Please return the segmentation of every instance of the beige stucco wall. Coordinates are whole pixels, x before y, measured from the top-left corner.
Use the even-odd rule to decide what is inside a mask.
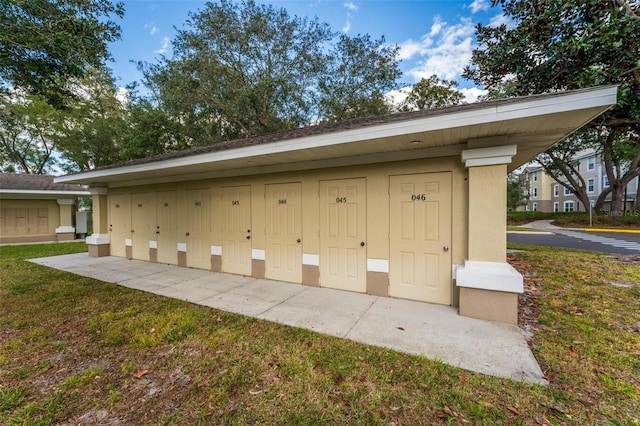
[[[474,230],[469,242],[469,259],[478,261],[497,262],[506,262],[506,178],[506,164],[495,165],[469,168],[469,178],[470,184],[469,197],[472,208],[469,214],[469,227]]]
[[[35,200],[1,199],[0,204],[0,241],[4,243],[19,242],[28,242],[56,240],[56,228],[60,226],[60,210],[56,200]],[[7,211],[13,209],[24,209],[24,214],[28,215],[29,209],[47,209],[47,222],[46,229],[40,229],[27,223],[23,231],[18,231],[12,227],[6,217]]]
[[[441,172],[452,172],[452,200],[451,259],[453,264],[461,264],[467,256],[468,198],[468,173],[460,159],[456,156],[443,158],[314,170],[299,172],[168,183],[153,185],[108,188],[108,196],[129,195],[133,193],[176,190],[178,199],[177,243],[186,243],[186,191],[195,188],[209,188],[211,192],[211,246],[223,246],[221,220],[222,216],[221,192],[223,187],[230,186],[249,185],[251,189],[251,243],[253,249],[265,249],[265,185],[279,183],[300,182],[302,190],[302,253],[319,255],[320,249],[319,224],[320,220],[320,201],[319,194],[320,182],[324,180],[359,178],[366,178],[366,258],[389,259],[389,177],[394,175]],[[452,300],[456,300],[453,284],[451,286]],[[99,209],[105,214],[110,215],[109,208]],[[106,223],[111,223],[112,219],[109,215]],[[98,210],[94,200],[94,210]],[[111,244],[118,243],[112,240]]]

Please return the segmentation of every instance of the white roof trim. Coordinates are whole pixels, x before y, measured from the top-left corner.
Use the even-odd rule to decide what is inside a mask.
[[[77,196],[90,196],[92,192],[88,191],[73,191],[51,190],[33,190],[11,189],[0,189],[0,194],[17,194],[40,195],[44,195]]]
[[[255,156],[259,156],[345,144],[413,133],[434,131],[452,128],[475,125],[563,112],[616,105],[617,99],[617,86],[575,91],[555,96],[530,99],[524,97],[521,101],[492,104],[484,108],[456,111],[446,111],[441,114],[388,123],[376,124],[364,127],[297,138],[200,154],[133,165],[90,171],[66,176],[56,177],[54,181],[58,183],[95,179],[126,174],[160,170],[170,168],[215,163]]]

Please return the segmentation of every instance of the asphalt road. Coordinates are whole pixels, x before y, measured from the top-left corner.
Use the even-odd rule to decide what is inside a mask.
[[[573,230],[558,230],[552,235],[536,233],[515,233],[509,232],[507,235],[508,242],[577,249],[625,255],[629,255],[640,254],[640,234],[636,233],[629,233],[589,232]]]

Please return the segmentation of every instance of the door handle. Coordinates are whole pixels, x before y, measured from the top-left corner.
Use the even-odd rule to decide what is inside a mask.
[[[365,242],[361,242],[360,245],[362,247],[366,246],[365,245]]]
[[[190,234],[191,233],[187,232],[186,231],[185,236],[189,236]]]
[[[136,231],[132,230],[129,232],[133,233]]]
[[[248,235],[247,237],[246,235],[246,239],[249,240],[252,238]]]
[[[445,245],[444,247],[443,245],[443,251],[446,252],[449,250],[449,247]]]
[[[297,240],[297,243],[301,243],[301,239],[299,237]]]
[[[159,234],[160,233],[159,229],[157,232],[156,230],[156,234]]]

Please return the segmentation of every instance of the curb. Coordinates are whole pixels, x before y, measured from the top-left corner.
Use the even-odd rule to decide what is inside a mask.
[[[638,229],[621,229],[601,228],[585,228],[584,231],[587,232],[597,232],[624,233],[635,233],[640,234],[640,230]]]

